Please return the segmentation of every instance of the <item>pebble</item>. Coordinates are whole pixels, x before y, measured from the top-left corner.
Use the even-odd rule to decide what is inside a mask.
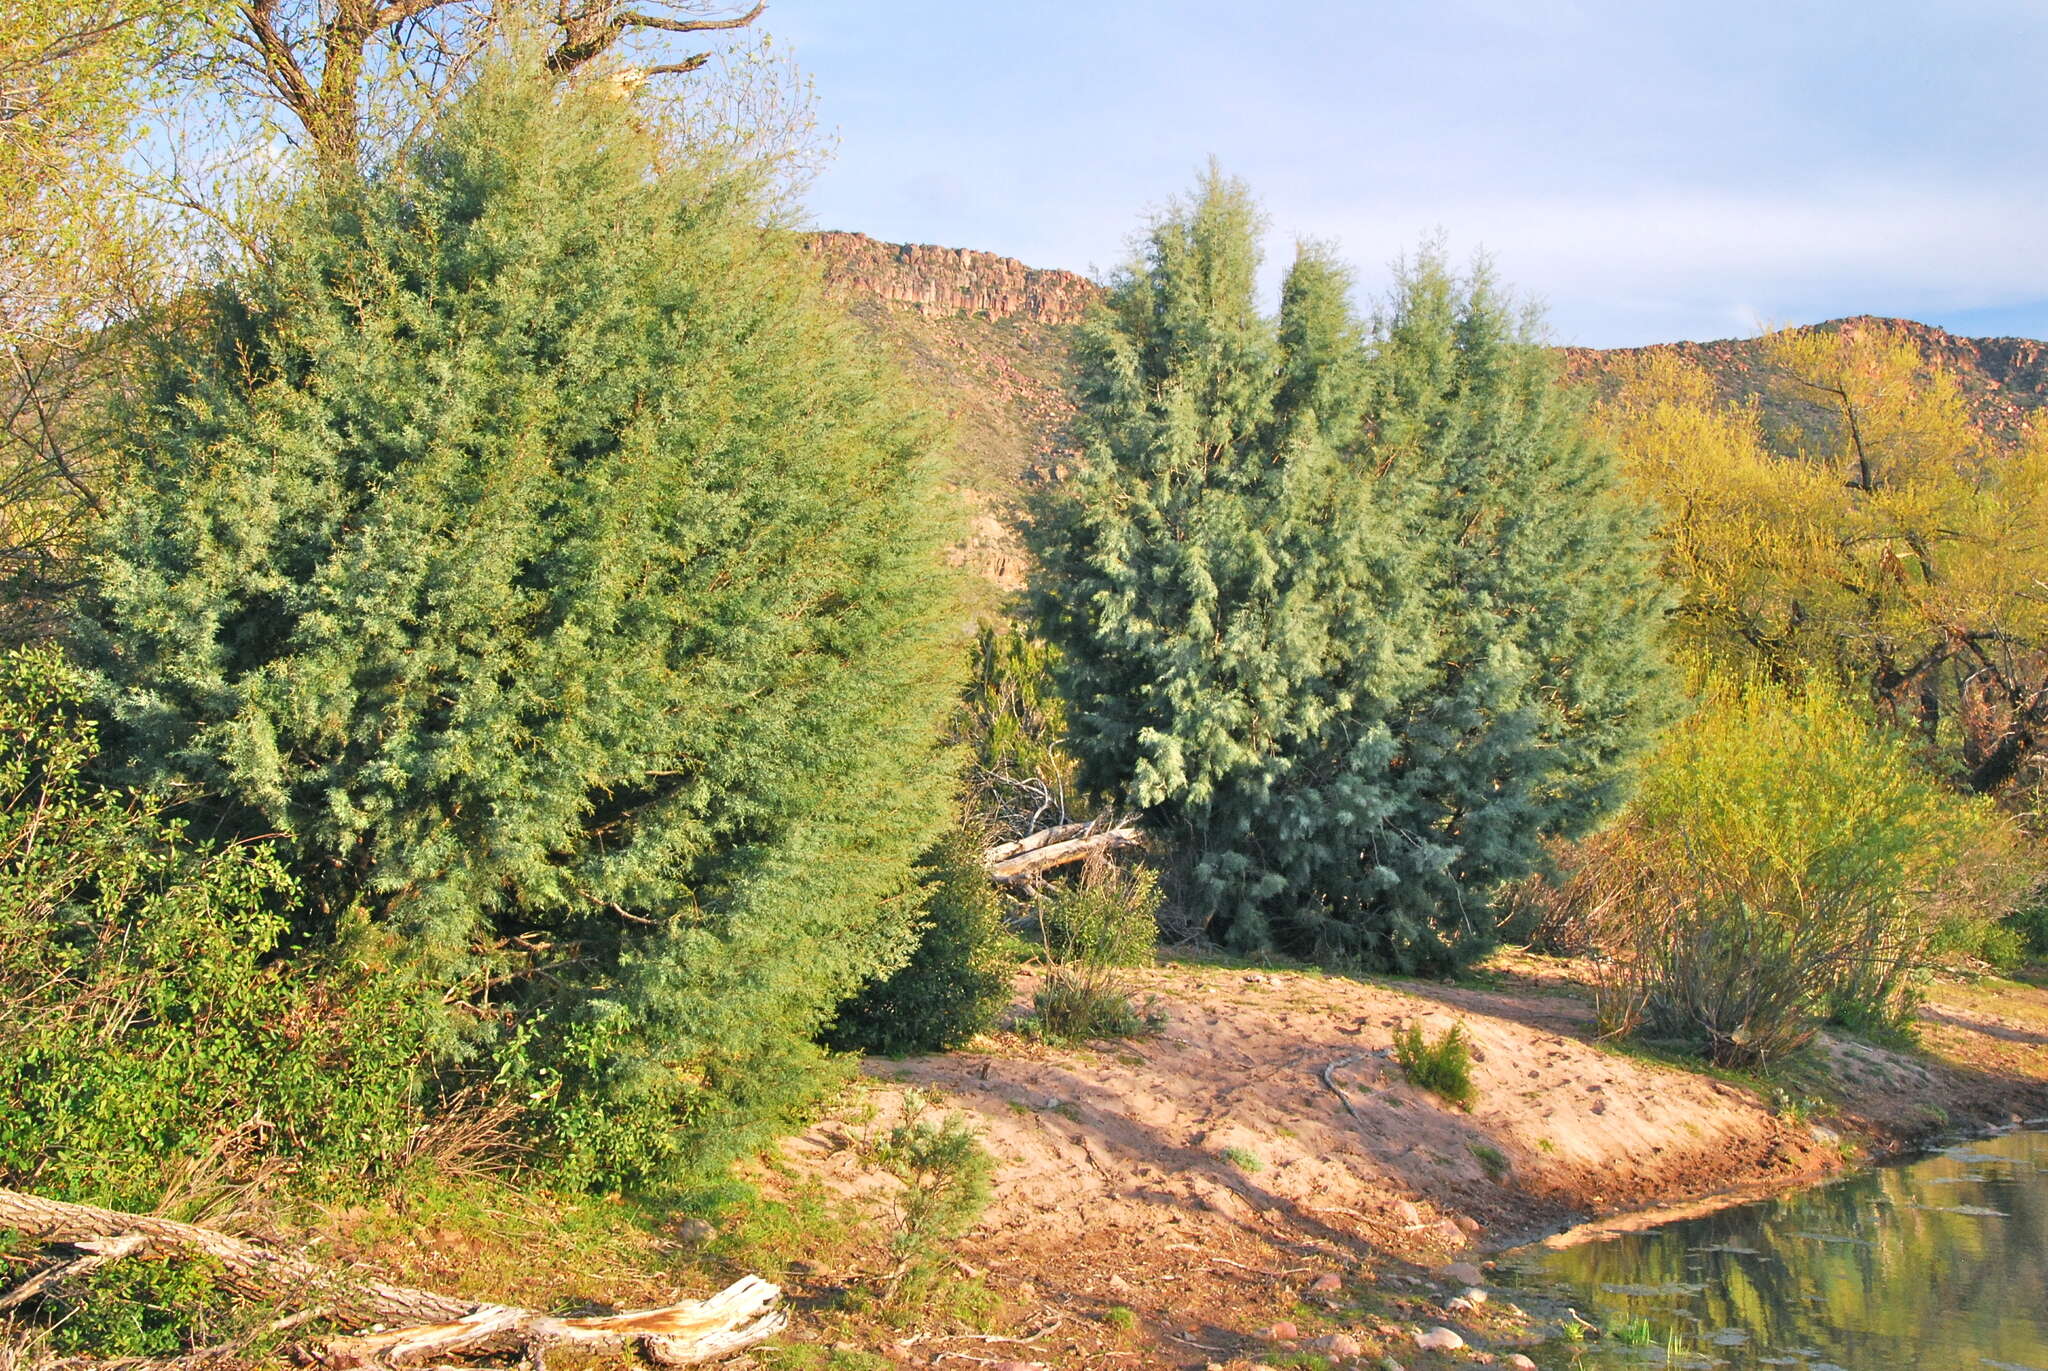
[[[1296,1325],[1290,1321],[1282,1321],[1276,1323],[1264,1331],[1263,1337],[1272,1341],[1289,1341],[1295,1339],[1299,1336],[1299,1331]]]
[[[1452,1330],[1440,1326],[1414,1335],[1419,1349],[1427,1351],[1455,1351],[1463,1348],[1465,1344],[1461,1336]]]
[[[1049,1371],[1044,1363],[1014,1360],[994,1362],[994,1371]]]
[[[1444,1307],[1451,1312],[1465,1313],[1471,1311],[1476,1307],[1469,1299],[1459,1296],[1448,1300]]]
[[[1394,1216],[1399,1222],[1409,1225],[1419,1224],[1421,1220],[1421,1211],[1414,1203],[1404,1200],[1396,1200],[1393,1207]]]
[[[1357,1357],[1363,1353],[1363,1347],[1357,1340],[1348,1334],[1340,1332],[1315,1339],[1310,1345],[1312,1350],[1326,1353],[1335,1358],[1341,1359]]]
[[[1384,1356],[1378,1364],[1378,1371],[1407,1371],[1404,1366],[1391,1356]]]
[[[1462,1297],[1474,1306],[1483,1305],[1488,1301],[1488,1294],[1482,1289],[1473,1286],[1461,1291]]]
[[[1515,1368],[1519,1371],[1538,1371],[1536,1363],[1525,1355],[1518,1353],[1508,1355],[1505,1359],[1507,1365]]]
[[[1342,1280],[1336,1273],[1325,1273],[1316,1277],[1309,1287],[1312,1292],[1321,1293],[1334,1293],[1340,1291],[1342,1287]]]
[[[675,1226],[673,1232],[678,1241],[690,1247],[700,1247],[716,1236],[716,1229],[708,1222],[700,1218],[693,1217],[684,1220]]]
[[[1119,1275],[1112,1274],[1107,1283],[1109,1288],[1116,1293],[1127,1293],[1130,1289],[1129,1283]]]
[[[1483,1274],[1477,1266],[1466,1262],[1452,1262],[1439,1269],[1438,1274],[1441,1278],[1466,1286],[1476,1286],[1483,1278]]]

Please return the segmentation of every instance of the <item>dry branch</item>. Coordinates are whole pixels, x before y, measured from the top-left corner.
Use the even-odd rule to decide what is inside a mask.
[[[332,1339],[314,1355],[329,1368],[393,1366],[435,1357],[569,1344],[616,1347],[633,1344],[654,1363],[683,1366],[713,1360],[782,1331],[788,1320],[775,1306],[781,1291],[751,1275],[704,1301],[686,1301],[661,1309],[583,1318],[561,1318],[515,1307],[465,1300],[365,1279],[212,1230],[154,1216],[130,1214],[0,1189],[0,1226],[41,1240],[89,1247],[87,1257],[64,1263],[33,1289],[16,1289],[17,1304],[61,1276],[148,1248],[202,1254],[219,1262],[224,1287],[247,1298],[321,1306],[336,1322],[353,1327],[396,1323],[395,1329]]]
[[[1021,884],[1043,871],[1122,848],[1139,846],[1141,835],[1135,827],[1117,826],[1097,831],[1093,822],[1062,825],[987,849],[983,854],[992,880],[999,884]]]

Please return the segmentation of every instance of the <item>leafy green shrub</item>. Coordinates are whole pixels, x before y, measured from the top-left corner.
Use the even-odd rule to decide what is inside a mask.
[[[897,1292],[921,1286],[942,1243],[966,1233],[992,1199],[993,1159],[962,1115],[948,1114],[940,1123],[917,1118],[893,1129],[874,1149],[873,1159],[902,1183],[896,1196],[891,1250],[898,1264],[891,1282]],[[908,1104],[915,1108],[919,1099],[913,1094]]]
[[[951,1050],[990,1028],[1009,1001],[1017,945],[1003,922],[1000,897],[988,878],[980,841],[969,831],[958,828],[941,840],[925,859],[927,901],[918,944],[905,966],[866,987],[842,1007],[825,1041],[834,1048],[897,1055]]]
[[[429,1025],[408,985],[394,974],[275,962],[295,892],[270,843],[200,843],[153,797],[103,788],[85,775],[97,753],[97,730],[81,711],[85,683],[52,651],[27,649],[0,656],[0,1183],[27,1184],[70,1198],[149,1210],[173,1187],[249,1179],[288,1168],[309,1180],[360,1172],[401,1158],[421,1117],[415,1102]]]
[[[182,1255],[172,1258],[134,1257],[115,1262],[60,1285],[39,1299],[34,1321],[49,1323],[52,1351],[103,1358],[117,1356],[172,1358],[195,1349],[223,1342],[244,1302],[220,1284],[221,1268],[215,1259]]]
[[[1077,881],[1049,883],[1041,888],[1033,904],[1047,955],[1056,963],[1111,967],[1150,965],[1158,938],[1158,913],[1162,899],[1157,877],[1150,869],[1098,860],[1086,863]]]
[[[1904,740],[1873,725],[1834,690],[1818,682],[1797,690],[1755,680],[1711,683],[1702,706],[1650,764],[1624,840],[1608,843],[1611,858],[1630,865],[1600,938],[1606,955],[1597,1006],[1604,1029],[1690,1043],[1723,1065],[1757,1065],[1781,1057],[1810,1039],[1820,1019],[1831,1017],[1858,1027],[1899,1031],[1910,1019],[1918,978],[1941,939],[1996,922],[2031,886],[2034,878],[2015,829],[1988,798],[1959,796],[1922,770]]]
[[[839,1002],[910,949],[915,860],[943,830],[953,775],[938,742],[959,669],[935,478],[936,439],[895,376],[826,300],[797,242],[771,228],[763,178],[728,155],[670,147],[603,83],[563,90],[507,63],[485,71],[417,149],[338,191],[297,200],[252,265],[209,292],[208,327],[142,377],[124,488],[99,544],[86,643],[134,779],[204,793],[206,823],[235,836],[284,831],[306,902],[302,931],[317,944],[356,909],[393,934],[450,1018],[449,1048],[529,1101],[540,1150],[567,1182],[612,1186],[715,1163],[750,1145],[816,1091],[825,1054],[813,1039]]]
[[[1461,1025],[1454,1025],[1433,1042],[1428,1041],[1419,1022],[1412,1022],[1394,1036],[1395,1057],[1405,1077],[1410,1083],[1434,1093],[1460,1108],[1469,1110],[1478,1096],[1470,1074],[1471,1059],[1468,1040]]]
[[[2033,897],[2003,920],[2002,926],[2011,933],[2018,955],[2018,961],[2028,961],[2048,958],[2048,893],[2037,891]]]

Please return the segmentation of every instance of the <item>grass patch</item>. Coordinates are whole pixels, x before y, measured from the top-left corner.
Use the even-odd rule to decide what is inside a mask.
[[[1264,1163],[1256,1154],[1244,1148],[1232,1146],[1221,1149],[1219,1154],[1222,1158],[1246,1173],[1256,1173],[1264,1170]]]
[[[1510,1167],[1506,1156],[1498,1149],[1489,1145],[1476,1143],[1470,1145],[1470,1151],[1491,1180],[1499,1182],[1508,1174]]]
[[[1412,1022],[1395,1036],[1394,1048],[1396,1059],[1408,1081],[1460,1108],[1469,1110],[1478,1096],[1470,1074],[1471,1058],[1468,1040],[1461,1025],[1455,1025],[1433,1042],[1427,1041],[1420,1024]]]
[[[1018,1031],[1028,1037],[1053,1045],[1147,1036],[1164,1026],[1164,1013],[1153,1003],[1137,1005],[1108,968],[1079,965],[1054,966],[1033,998],[1033,1013],[1018,1023]]]

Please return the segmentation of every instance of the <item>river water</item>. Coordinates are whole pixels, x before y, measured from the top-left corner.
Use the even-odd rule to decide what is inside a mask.
[[[1504,1256],[1497,1278],[1572,1308],[1586,1321],[1623,1336],[1589,1332],[1583,1345],[1554,1342],[1536,1351],[1543,1366],[1607,1367],[1656,1365],[1799,1368],[1805,1371],[2048,1371],[2048,1132],[2024,1131],[1959,1145],[1910,1162],[1873,1169],[1816,1188],[1638,1232],[1562,1248],[1530,1247]]]

